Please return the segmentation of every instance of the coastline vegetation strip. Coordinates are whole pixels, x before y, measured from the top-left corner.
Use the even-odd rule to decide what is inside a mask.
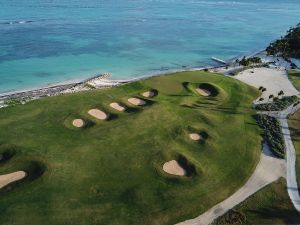
[[[280,158],[284,158],[285,156],[285,147],[280,125],[279,121],[275,118],[265,115],[261,114],[257,114],[256,117],[258,124],[263,128],[264,132],[265,139],[274,155]]]
[[[0,109],[0,150],[6,151],[16,145],[15,156],[0,165],[0,173],[22,169],[21,163],[25,160],[42,162],[45,169],[40,177],[34,180],[1,192],[0,207],[0,224],[22,225],[26,224],[39,225],[46,220],[48,225],[65,224],[172,224],[192,218],[198,215],[232,194],[249,179],[259,161],[261,145],[261,130],[257,125],[253,117],[255,113],[251,106],[252,101],[260,94],[256,89],[231,78],[220,75],[198,71],[178,73],[168,76],[155,77],[108,89],[97,90],[44,98],[21,105]],[[163,172],[163,164],[175,158],[179,163],[182,157],[196,170],[192,176],[174,177]],[[196,84],[208,83],[219,89],[218,94],[206,97],[201,96],[183,86],[185,82]],[[137,107],[128,103],[127,99],[133,96],[140,97],[145,90],[157,90],[158,94],[155,98],[147,99],[147,106]],[[92,120],[87,112],[93,108],[101,108],[110,115],[109,122]],[[189,132],[207,133],[205,141],[196,142],[189,139]],[[127,107],[125,113],[117,113],[110,105],[112,100]],[[78,130],[71,124],[77,117],[86,121],[86,125]]]
[[[290,200],[286,190],[286,182],[282,177],[281,179],[271,184],[247,199],[236,207],[231,210],[221,217],[216,220],[212,225],[223,225],[262,224],[295,224],[299,223],[300,219],[300,215],[295,209]]]
[[[280,39],[270,44],[266,49],[267,53],[270,55],[280,55],[284,57],[285,58],[300,58],[300,24],[297,25],[297,26],[288,30],[286,35]]]

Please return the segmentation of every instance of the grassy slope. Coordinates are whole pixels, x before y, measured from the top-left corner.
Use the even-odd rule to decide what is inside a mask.
[[[280,179],[280,180],[271,184],[255,194],[245,201],[236,207],[231,211],[227,213],[214,222],[214,225],[230,225],[247,224],[251,225],[274,224],[278,225],[281,224],[300,224],[300,215],[294,208],[290,200],[286,190],[285,179]],[[234,222],[229,219],[233,212],[237,213],[238,212],[243,218],[238,222]]]
[[[298,110],[294,115],[289,118],[289,125],[291,133],[291,134],[296,151],[296,166],[297,182],[300,187],[300,184],[300,146],[300,110]]]
[[[14,150],[15,154],[9,161],[0,164],[0,173],[12,172],[18,169],[27,169],[29,163],[35,161],[44,164],[46,169],[41,177],[30,182],[20,183],[9,190],[2,191],[0,202],[0,224],[45,224],[87,224],[170,224],[196,216],[230,195],[249,178],[258,161],[260,152],[260,131],[252,117],[251,102],[258,94],[256,90],[235,80],[219,75],[213,75],[201,72],[185,72],[171,76],[157,77],[115,88],[42,99],[25,105],[0,110],[0,151]],[[112,101],[120,101],[126,104],[127,97],[136,95],[150,88],[156,88],[160,94],[153,99],[153,103],[140,110],[132,109],[130,113],[116,113],[107,106]],[[183,155],[196,166],[198,174],[191,178],[177,178],[165,175],[161,169],[164,162],[176,158],[179,154]],[[213,98],[205,98],[188,91],[183,87],[182,82],[211,82],[219,88],[220,94]],[[98,107],[112,114],[113,120],[97,122],[87,114],[88,109]],[[192,143],[187,136],[189,130],[206,131],[209,136],[205,143]],[[71,121],[79,116],[91,122],[91,126],[83,129],[72,128]]]
[[[300,71],[298,70],[290,70],[288,73],[290,79],[294,85],[299,91],[300,89]]]

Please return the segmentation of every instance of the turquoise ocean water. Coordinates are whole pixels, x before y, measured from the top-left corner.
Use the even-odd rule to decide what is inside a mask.
[[[141,76],[146,74],[189,67],[200,67],[212,63],[209,57],[214,56],[226,59],[236,56],[247,54],[263,49],[269,42],[283,35],[288,28],[300,22],[300,0],[294,0],[157,0],[20,0],[0,0],[0,93],[45,86],[61,82],[85,78],[104,72],[108,72],[113,74],[112,78],[119,79]]]

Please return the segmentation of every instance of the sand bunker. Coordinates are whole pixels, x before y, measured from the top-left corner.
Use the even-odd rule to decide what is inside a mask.
[[[123,112],[127,109],[119,104],[119,103],[114,102],[110,104],[110,108],[111,107],[116,110],[122,112]]]
[[[195,141],[198,141],[202,139],[201,135],[196,133],[192,133],[188,135],[191,137],[189,138]]]
[[[73,125],[74,126],[80,128],[84,126],[85,124],[84,120],[80,119],[75,119],[75,121],[74,119],[72,123]]]
[[[176,160],[170,160],[172,161],[167,162],[163,165],[163,169],[166,173],[179,176],[184,176],[185,174],[185,170],[180,166]]]
[[[128,101],[130,103],[137,106],[142,106],[146,104],[147,103],[143,100],[138,98],[129,98]]]
[[[94,117],[100,120],[106,120],[108,118],[107,114],[102,111],[98,109],[92,109],[88,111],[89,114]]]
[[[197,88],[196,91],[201,95],[207,97],[211,95],[211,92],[205,89]]]
[[[11,174],[0,175],[0,188],[4,188],[2,187],[6,186],[11,183],[22,179],[26,176],[26,173],[23,171],[16,171],[18,172],[9,173]]]
[[[142,92],[142,96],[147,97],[145,98],[150,98],[154,96],[156,94],[152,91],[148,91],[143,93]]]

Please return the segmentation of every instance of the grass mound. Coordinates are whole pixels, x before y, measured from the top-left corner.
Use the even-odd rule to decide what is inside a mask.
[[[261,138],[260,130],[252,116],[254,112],[250,105],[259,94],[257,90],[238,81],[224,76],[202,72],[184,72],[171,75],[152,78],[112,88],[40,99],[27,104],[0,109],[0,143],[11,147],[17,142],[21,149],[17,149],[15,155],[6,163],[0,166],[1,173],[22,170],[28,172],[29,176],[20,187],[2,194],[0,200],[0,225],[10,221],[13,225],[25,224],[38,225],[46,221],[48,225],[69,224],[171,224],[197,216],[236,191],[251,175],[259,159]],[[218,96],[205,98],[186,90],[181,84],[185,82],[192,84],[212,84],[219,92]],[[179,177],[166,176],[162,170],[162,163],[175,158],[187,172],[187,176]],[[148,104],[143,107],[133,106],[127,100],[132,97],[141,98],[141,92],[156,89],[159,93],[155,98],[145,100]],[[186,137],[190,126],[197,132],[206,131],[209,135],[205,142],[195,143]],[[111,117],[116,113],[116,117],[108,122],[95,119],[87,114],[93,108],[101,109]],[[72,126],[72,121],[76,118],[81,118],[85,121],[92,121],[93,125],[78,129]],[[109,105],[113,102],[117,102],[129,108],[123,113],[118,113]],[[184,104],[191,107],[183,107]]]

